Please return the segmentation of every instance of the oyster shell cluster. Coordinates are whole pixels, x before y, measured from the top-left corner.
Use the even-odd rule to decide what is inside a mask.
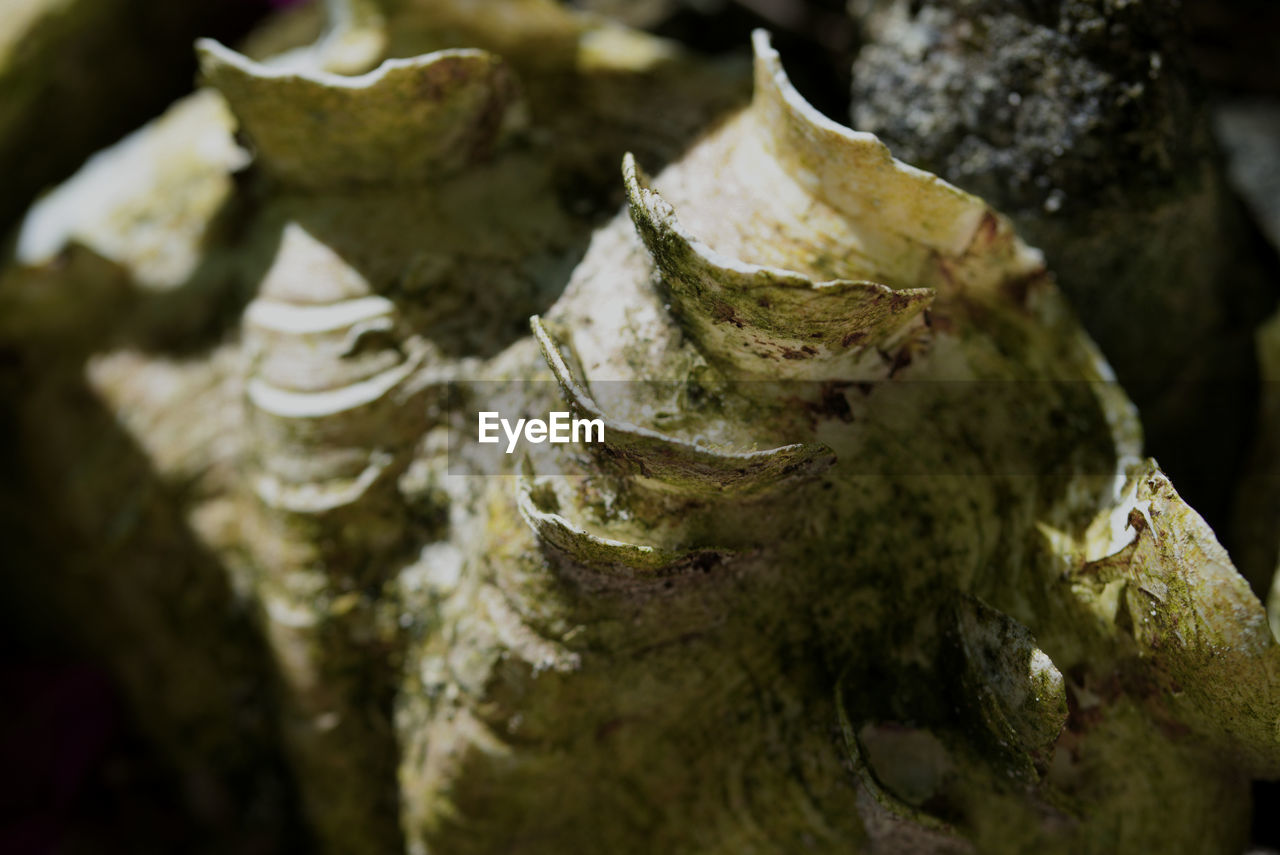
[[[44,385],[19,401],[33,477],[63,510],[49,526],[87,544],[52,568],[67,613],[78,614],[176,764],[247,801],[274,756],[323,852],[1226,851],[1247,844],[1249,781],[1280,774],[1280,656],[1264,610],[1209,529],[1143,451],[1136,413],[1032,250],[986,202],[893,158],[882,142],[822,117],[792,86],[766,33],[756,33],[750,103],[733,66],[710,66],[658,40],[534,2],[457,3],[333,4],[332,26],[317,42],[257,60],[210,41],[199,46],[206,88],[94,161],[29,213],[1,283],[5,339],[40,361]],[[604,442],[505,458],[496,474],[458,451],[475,436],[474,409],[492,400],[531,413],[561,407],[605,422]]]

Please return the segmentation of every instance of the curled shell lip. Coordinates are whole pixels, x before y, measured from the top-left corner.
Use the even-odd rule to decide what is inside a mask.
[[[368,89],[374,87],[399,70],[419,68],[430,64],[445,56],[490,56],[487,52],[477,49],[463,48],[445,49],[415,57],[386,59],[375,68],[362,74],[352,75],[343,75],[321,69],[302,68],[291,65],[278,66],[253,60],[233,50],[210,38],[202,38],[196,41],[196,48],[201,57],[202,63],[225,63],[261,79],[303,79],[327,86],[350,89]]]
[[[853,219],[874,220],[876,227],[904,235],[934,251],[949,255],[963,255],[977,234],[989,207],[979,198],[965,192],[933,174],[895,159],[886,145],[872,133],[856,131],[827,118],[804,99],[789,80],[766,31],[757,29],[753,34],[755,92],[749,112],[788,172],[812,193]]]
[[[520,475],[517,487],[517,503],[520,513],[542,542],[549,544],[585,566],[606,570],[621,571],[622,575],[652,575],[674,570],[699,561],[719,561],[731,554],[725,550],[709,549],[678,550],[617,540],[592,533],[538,500],[537,487],[531,474],[526,471]]]
[[[305,187],[423,181],[443,177],[488,156],[505,134],[527,122],[525,105],[514,73],[500,57],[479,49],[446,49],[406,59],[390,59],[365,74],[347,77],[323,71],[260,64],[208,38],[197,42],[202,77],[224,95],[264,169],[287,183]]]
[[[348,328],[354,324],[389,315],[395,310],[394,304],[385,297],[372,295],[340,303],[308,306],[267,299],[256,299],[246,308],[245,323],[273,332],[296,335],[307,335],[331,332]]]
[[[333,389],[314,391],[299,391],[280,388],[259,378],[251,378],[247,385],[247,395],[257,409],[276,417],[288,419],[317,419],[333,417],[368,406],[382,399],[409,377],[418,368],[419,360],[409,359],[364,380]]]
[[[322,482],[291,483],[269,472],[259,473],[253,480],[253,487],[259,498],[269,506],[281,510],[302,514],[317,515],[352,505],[359,501],[393,464],[393,458],[387,454],[375,454],[370,457],[368,464],[355,477],[330,479]]]
[[[688,232],[679,222],[671,206],[652,188],[629,153],[623,161],[623,172],[633,223],[661,272],[672,310],[707,355],[734,371],[771,376],[815,378],[840,374],[830,363],[845,360],[881,342],[916,318],[934,299],[934,290],[923,288],[896,290],[883,284],[861,280],[813,281],[799,272],[749,263],[722,255]]]
[[[689,492],[746,494],[767,490],[792,482],[797,478],[814,478],[835,463],[835,454],[823,444],[793,444],[765,450],[741,451],[721,449],[685,440],[607,416],[574,374],[540,316],[530,318],[533,334],[570,407],[586,417],[603,420],[605,427],[602,454],[625,471],[653,480],[665,487]]]
[[[1009,223],[983,202],[929,173],[897,161],[876,136],[846,128],[819,114],[791,85],[764,31],[755,33],[755,93],[749,107],[709,135],[682,161],[651,184],[629,154],[622,169],[632,222],[656,267],[666,308],[705,357],[729,375],[815,380],[876,379],[886,367],[874,351],[890,349],[913,335],[927,336],[919,322],[925,308],[960,294],[1000,293],[1000,287],[1043,272],[1042,258],[1018,239]]]

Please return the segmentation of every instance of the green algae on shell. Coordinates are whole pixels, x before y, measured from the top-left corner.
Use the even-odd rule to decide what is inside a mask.
[[[598,232],[562,300],[533,321],[534,339],[499,324],[472,338],[453,334],[480,325],[468,295],[479,280],[501,312],[526,315],[565,268],[549,262],[574,224],[553,199],[547,149],[499,146],[470,161],[464,142],[400,188],[399,172],[324,156],[323,181],[302,188],[284,171],[254,186],[265,198],[234,253],[257,257],[242,329],[226,333],[212,385],[205,354],[172,372],[154,371],[154,354],[97,359],[90,380],[130,432],[165,445],[177,414],[212,412],[240,391],[265,419],[227,431],[246,448],[150,454],[169,477],[206,467],[219,475],[177,504],[225,568],[242,567],[282,678],[282,720],[301,795],[322,846],[335,851],[738,851],[769,850],[1055,851],[1228,848],[1240,833],[1248,775],[1273,770],[1271,652],[1253,602],[1207,530],[1152,469],[1131,472],[1131,497],[1115,490],[1138,446],[1129,405],[1057,296],[1038,258],[985,203],[893,160],[879,143],[823,120],[797,97],[763,35],[756,36],[758,97],[645,187],[630,170],[631,207]],[[563,473],[464,478],[448,472],[448,448],[465,430],[417,392],[460,378],[546,378],[549,369],[571,407],[608,420],[616,460],[565,449]],[[392,72],[353,89],[310,72],[278,74],[230,59],[219,71],[250,103],[285,80],[302,99],[369,98],[369,109],[394,114],[399,95],[379,91]],[[256,454],[294,485],[355,484],[311,503],[245,495],[259,469]],[[909,295],[904,309],[821,323],[870,296]],[[762,271],[771,304],[726,314],[715,304],[754,300],[736,274]],[[824,337],[812,373],[785,353],[808,332]],[[747,321],[771,347],[742,353]],[[475,110],[450,113],[465,128],[490,129]],[[1161,597],[1153,625],[1140,623],[1151,592]],[[360,480],[374,463],[379,490]],[[634,401],[606,385],[629,382]],[[272,144],[258,147],[269,176]]]
[[[622,164],[629,204],[639,232],[660,268],[674,309],[704,351],[715,354],[741,373],[771,376],[835,376],[828,364],[841,357],[859,355],[862,349],[882,343],[927,307],[933,296],[931,289],[895,289],[873,282],[838,280],[814,283],[798,273],[737,262],[719,255],[683,230],[671,209],[656,192],[649,190],[630,154]]]

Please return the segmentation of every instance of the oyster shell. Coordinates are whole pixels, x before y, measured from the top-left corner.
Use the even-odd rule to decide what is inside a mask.
[[[407,836],[425,849],[486,852],[537,839],[551,852],[598,844],[621,852],[658,847],[733,852],[757,846],[953,852],[1228,847],[1241,842],[1248,777],[1276,774],[1274,647],[1260,606],[1211,533],[1140,451],[1134,411],[1060,299],[1041,261],[984,202],[893,160],[875,138],[843,129],[816,114],[789,86],[766,39],[758,35],[753,105],[713,131],[650,183],[627,161],[628,210],[597,234],[563,297],[533,329],[569,408],[604,418],[619,438],[566,454],[548,471],[525,474],[520,486],[483,483],[465,545],[462,581],[441,603],[441,622],[454,631],[409,656],[427,691],[400,697]],[[812,446],[835,458],[761,491],[736,489],[693,464]],[[862,315],[845,307],[880,294],[888,309]],[[794,354],[802,334],[822,345]]]
[[[574,87],[645,94],[674,74],[694,74],[695,84],[664,107],[688,105],[684,129],[662,137],[667,145],[741,90],[733,69],[700,72],[697,61],[640,34],[610,31],[631,49],[624,67],[589,47],[597,27],[546,5],[573,47],[548,66],[524,64],[522,80],[497,56],[471,47],[394,60],[358,78],[333,74],[376,63],[387,39],[343,35],[381,27],[382,13],[348,16],[334,3],[335,24],[318,45],[257,62],[213,43],[200,45],[206,76],[223,90],[204,89],[104,154],[32,212],[17,235],[17,258],[0,283],[7,342],[40,361],[40,386],[19,399],[22,430],[30,440],[29,477],[58,507],[40,524],[54,542],[68,529],[89,543],[112,543],[112,526],[124,526],[138,573],[118,576],[109,550],[81,562],[86,582],[32,594],[61,602],[109,659],[167,752],[203,787],[220,786],[225,803],[261,802],[284,787],[269,780],[279,727],[309,821],[327,849],[386,852],[400,848],[390,711],[402,641],[432,624],[431,607],[401,610],[395,585],[449,513],[430,465],[411,466],[418,442],[432,446],[446,382],[525,333],[527,316],[551,303],[579,254],[595,212],[580,158],[617,157],[643,123],[611,95],[612,133],[559,146],[544,94]],[[197,613],[175,623],[172,584],[157,574],[166,551],[191,540],[186,602]],[[138,665],[154,658],[146,650],[173,652],[170,692],[159,696]],[[450,43],[441,7],[421,9],[414,38]],[[149,485],[113,522],[119,483]],[[353,116],[361,120],[362,144],[325,130]],[[94,459],[84,476],[82,446],[129,449]],[[211,624],[235,627],[197,640],[182,633]],[[236,704],[250,707],[260,730],[241,725]],[[474,283],[484,283],[489,301],[472,305]],[[267,43],[288,44],[288,27],[269,33]],[[540,111],[528,111],[529,90],[544,93]],[[65,420],[64,406],[94,417]],[[117,619],[131,622],[130,635],[111,628]],[[234,674],[208,676],[231,661]]]
[[[893,158],[877,139],[825,120],[793,90],[764,34],[755,36],[755,97],[650,181],[633,156],[622,161],[626,209],[596,232],[579,260],[591,218],[564,199],[565,176],[590,173],[570,131],[600,120],[601,100],[547,119],[569,76],[592,89],[588,27],[545,3],[512,4],[514,17],[495,22],[487,5],[380,4],[304,53],[269,65],[206,44],[206,72],[226,97],[196,96],[215,143],[179,173],[218,201],[184,219],[182,249],[147,281],[132,214],[110,226],[114,210],[170,212],[187,204],[157,169],[136,200],[96,206],[79,220],[34,212],[27,231],[81,241],[87,263],[34,256],[0,282],[6,299],[49,300],[43,323],[5,333],[48,361],[45,387],[22,400],[37,473],[87,543],[116,541],[136,574],[114,588],[110,555],[83,562],[86,591],[131,595],[130,610],[105,597],[92,628],[142,704],[154,697],[147,674],[127,670],[139,647],[173,651],[161,674],[196,673],[151,710],[158,731],[217,735],[179,756],[196,765],[227,743],[231,675],[267,694],[310,826],[326,851],[836,851],[1219,850],[1243,842],[1249,777],[1277,774],[1275,647],[1262,610],[1207,528],[1140,451],[1134,410],[1058,294],[1040,258],[988,204]],[[483,473],[451,451],[472,435],[465,407],[492,394],[489,382],[524,392],[521,409],[570,408],[605,420],[606,442]],[[392,62],[359,78],[337,77],[319,65],[361,66],[355,55],[429,44],[451,27],[479,45]],[[216,646],[220,673],[175,623],[158,568],[183,555],[186,619]],[[66,323],[56,305],[77,282],[106,283],[105,312]],[[623,33],[638,79],[671,83],[662,45]],[[130,478],[143,481],[144,526],[108,509]],[[375,141],[299,137],[357,114]],[[229,114],[237,119],[255,166],[233,182],[246,151],[229,143]],[[88,430],[103,432],[103,458],[77,463]],[[122,147],[140,161],[163,136],[159,127]],[[227,638],[216,632],[230,596],[235,592],[241,620]],[[141,616],[130,639],[111,638],[122,614]],[[434,96],[406,111],[405,88],[422,85]],[[173,146],[188,149],[193,126],[172,122]],[[616,63],[597,90],[618,96]],[[81,178],[115,173],[104,159]],[[185,305],[185,326],[163,323]]]

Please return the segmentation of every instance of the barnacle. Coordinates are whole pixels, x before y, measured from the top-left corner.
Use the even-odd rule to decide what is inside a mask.
[[[547,2],[505,2],[506,18],[474,2],[333,4],[333,27],[316,45],[262,62],[209,42],[200,47],[207,89],[95,164],[29,216],[1,289],[43,324],[4,333],[50,359],[51,389],[24,402],[28,423],[60,426],[32,445],[50,484],[96,509],[139,465],[110,457],[77,471],[62,452],[91,430],[58,419],[80,375],[156,473],[165,509],[120,547],[141,567],[162,566],[178,530],[207,561],[194,581],[229,583],[255,614],[261,643],[244,645],[275,670],[284,753],[312,828],[325,851],[1008,851],[1215,850],[1241,842],[1249,778],[1280,774],[1275,646],[1264,612],[1206,526],[1141,450],[1134,410],[1059,295],[1041,259],[988,204],[892,157],[880,141],[825,119],[796,93],[765,33],[755,35],[754,97],[651,178],[645,170],[693,130],[685,118],[632,112],[694,61],[645,36],[593,27]],[[498,399],[527,412],[561,406],[605,424],[604,442],[482,463],[456,450],[473,436],[472,411]],[[570,187],[608,158],[624,209],[597,230]],[[60,329],[59,288],[99,282],[111,313]],[[173,730],[219,727],[189,712],[206,700],[227,708],[214,679],[155,714]],[[683,104],[700,121],[734,89],[710,71]],[[79,205],[124,162],[143,180],[112,204]],[[179,636],[139,594],[143,643]],[[160,220],[180,239],[147,243],[141,224]],[[588,144],[578,131],[603,121],[608,132]],[[165,322],[177,305],[191,317],[177,329]],[[202,628],[223,615],[211,599]]]

